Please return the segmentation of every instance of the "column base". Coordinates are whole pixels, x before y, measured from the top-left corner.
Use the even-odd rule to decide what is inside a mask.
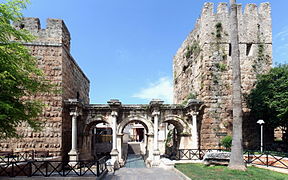
[[[152,167],[156,167],[160,165],[160,152],[161,151],[157,150],[153,152],[153,156]]]
[[[69,165],[74,166],[78,163],[79,157],[79,151],[77,150],[72,150],[68,153],[69,159]]]
[[[112,149],[111,153],[109,154],[112,156],[118,156],[119,153],[117,149]]]
[[[119,169],[120,167],[118,155],[119,153],[117,149],[113,149],[110,154],[111,156],[111,164],[113,169],[116,170],[114,169]]]

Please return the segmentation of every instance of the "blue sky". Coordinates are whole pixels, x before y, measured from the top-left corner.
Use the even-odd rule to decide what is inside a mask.
[[[116,98],[127,104],[134,103],[148,103],[151,98],[159,98],[164,99],[166,103],[171,103],[172,89],[172,59],[178,49],[186,37],[193,28],[197,18],[198,18],[205,0],[144,0],[140,1],[136,0],[85,0],[81,1],[77,0],[31,0],[31,4],[24,12],[24,16],[29,17],[39,17],[43,28],[45,28],[45,22],[47,18],[58,18],[64,20],[71,34],[72,39],[71,44],[71,53],[90,80],[90,99],[91,103],[106,103],[109,99]],[[273,48],[274,63],[283,63],[287,62],[288,52],[288,1],[282,0],[270,0],[272,7],[273,29]],[[237,2],[242,4],[268,2],[260,0],[238,0]],[[219,1],[213,0],[208,2],[216,3],[225,1]]]

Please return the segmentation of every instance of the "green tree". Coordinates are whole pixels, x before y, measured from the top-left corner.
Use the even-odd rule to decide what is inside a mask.
[[[257,79],[256,88],[252,90],[250,95],[248,97],[248,105],[251,110],[251,114],[257,119],[263,119],[268,127],[275,128],[279,126],[288,128],[288,64],[284,65],[280,65],[271,69],[268,73],[263,75],[259,75]]]
[[[31,41],[33,38],[28,32],[23,29],[17,30],[11,23],[21,20],[22,15],[20,11],[27,6],[28,0],[12,0],[0,4],[0,138],[19,137],[16,128],[19,124],[23,122],[27,123],[35,130],[39,129],[40,123],[36,119],[42,111],[43,105],[41,102],[32,97],[47,92],[51,87],[48,81],[46,81],[41,70],[37,68],[37,63],[35,58],[30,54],[29,49],[25,47],[22,43]]]

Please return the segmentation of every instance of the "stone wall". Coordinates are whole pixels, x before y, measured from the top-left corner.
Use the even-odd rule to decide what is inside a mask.
[[[43,101],[46,105],[42,114],[39,120],[43,122],[43,127],[42,131],[34,132],[24,123],[18,126],[19,134],[23,135],[23,138],[17,139],[10,139],[0,143],[1,150],[6,151],[24,151],[29,150],[58,152],[54,154],[60,154],[65,155],[70,150],[71,144],[71,119],[68,112],[65,111],[63,100],[71,98],[80,98],[85,104],[89,104],[89,81],[70,54],[70,34],[66,26],[62,20],[56,19],[48,19],[47,22],[46,29],[41,29],[39,18],[24,18],[22,21],[14,24],[17,29],[25,29],[31,32],[36,38],[33,42],[24,44],[30,48],[32,55],[35,56],[38,62],[38,67],[42,69],[47,79],[51,81],[60,91],[58,94],[52,93],[43,94],[30,98],[35,98]]]
[[[220,140],[226,134],[231,134],[232,130],[232,73],[231,56],[230,33],[230,28],[228,8],[226,3],[220,3],[215,13],[213,3],[205,3],[200,17],[196,22],[194,30],[190,33],[177,52],[174,58],[173,71],[174,69],[174,103],[182,103],[186,101],[188,97],[195,97],[198,99],[203,100],[205,105],[200,114],[201,119],[200,130],[200,144],[202,148],[218,148]],[[264,73],[270,69],[272,64],[272,40],[271,9],[269,3],[263,3],[258,7],[254,4],[248,4],[243,13],[241,5],[238,6],[239,29],[241,72],[242,89],[243,97],[246,97],[254,86],[257,74]],[[249,116],[249,110],[245,102],[245,98],[243,98],[244,124],[244,145],[251,145],[251,140],[255,139],[255,131],[250,127],[256,127],[256,123]]]

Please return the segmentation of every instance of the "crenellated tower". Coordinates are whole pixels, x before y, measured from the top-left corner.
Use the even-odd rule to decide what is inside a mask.
[[[219,3],[216,12],[215,12],[213,3],[205,3],[200,17],[196,22],[194,30],[190,33],[177,52],[174,58],[173,66],[174,82],[174,103],[184,103],[188,97],[195,97],[204,101],[204,106],[200,115],[202,119],[199,127],[200,131],[200,143],[202,148],[217,148],[223,136],[232,132],[232,75],[231,54],[229,12],[227,3]],[[269,3],[261,3],[258,8],[256,4],[247,4],[243,12],[241,5],[238,5],[239,44],[240,48],[241,76],[243,99],[244,123],[244,145],[250,146],[255,136],[255,125],[248,126],[253,120],[249,115],[249,110],[245,102],[245,97],[248,95],[255,84],[257,74],[265,73],[271,68],[272,62],[272,36],[271,13],[271,8]]]
[[[42,69],[46,78],[60,90],[58,94],[52,93],[41,94],[33,98],[39,99],[46,105],[42,115],[38,119],[43,122],[43,129],[38,132],[33,132],[31,128],[25,123],[16,128],[23,137],[22,139],[14,139],[0,142],[0,149],[3,151],[27,151],[31,150],[40,151],[48,151],[54,155],[62,155],[62,157],[67,156],[68,151],[71,149],[71,118],[68,111],[64,107],[64,100],[71,99],[79,99],[84,104],[89,104],[89,87],[90,82],[71,55],[70,52],[70,34],[63,20],[57,19],[47,19],[46,28],[42,30],[39,18],[24,18],[20,21],[13,24],[18,29],[25,29],[35,36],[35,40],[33,42],[25,43],[23,44],[30,49],[32,55],[36,58],[38,67]]]

